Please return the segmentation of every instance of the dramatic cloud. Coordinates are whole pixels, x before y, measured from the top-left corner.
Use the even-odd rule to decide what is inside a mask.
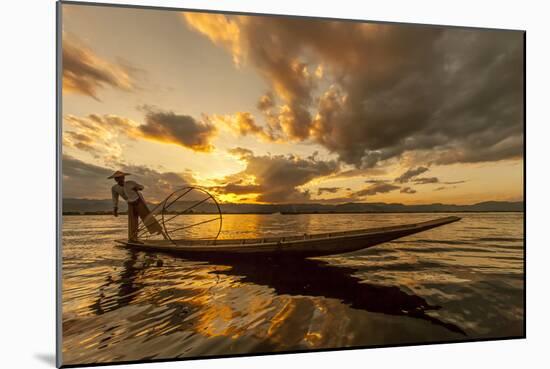
[[[257,106],[258,110],[263,111],[268,111],[273,108],[275,107],[275,105],[274,98],[272,93],[268,93],[262,96],[261,96],[257,104]]]
[[[129,68],[119,64],[111,63],[99,57],[91,50],[85,46],[78,43],[70,37],[63,33],[62,59],[63,73],[63,91],[87,95],[99,101],[98,90],[106,87],[110,87],[128,91],[134,87]]]
[[[98,151],[96,147],[97,143],[91,137],[84,134],[71,131],[67,131],[64,135],[64,145],[74,147],[79,149],[83,151],[93,152]]]
[[[375,195],[379,193],[386,193],[399,189],[400,187],[392,184],[386,183],[376,183],[378,184],[373,184],[370,186],[362,190],[353,193],[351,197],[358,197],[371,196]]]
[[[430,184],[439,183],[439,179],[436,177],[424,177],[422,178],[417,178],[413,179],[413,182],[416,184]]]
[[[428,168],[424,167],[419,167],[415,168],[411,168],[395,179],[395,182],[400,183],[405,183],[409,182],[412,178],[417,176],[429,170]]]
[[[241,184],[244,182],[241,180],[233,183],[229,183],[221,186],[213,186],[208,188],[218,193],[225,194],[245,195],[252,194],[257,194],[262,192],[262,187],[258,185],[250,184]]]
[[[145,187],[144,194],[149,201],[157,201],[161,200],[177,189],[188,185],[194,182],[193,175],[189,172],[180,173],[168,172],[161,172],[142,166],[131,165],[114,168],[110,168],[99,166],[85,162],[64,154],[62,163],[63,185],[63,198],[80,198],[109,199],[111,196],[111,188],[114,183],[113,180],[106,179],[116,170],[121,170],[133,174],[129,178],[138,182]]]
[[[217,126],[221,125],[225,126],[238,135],[243,136],[254,135],[266,141],[273,141],[277,139],[270,130],[265,130],[264,128],[257,124],[252,114],[248,112],[238,112],[233,115],[213,115],[208,118],[212,125]]]
[[[211,123],[196,121],[192,116],[177,114],[170,111],[163,111],[153,107],[146,106],[141,108],[146,112],[145,120],[145,124],[140,126],[139,130],[144,138],[161,142],[175,144],[189,148],[193,150],[207,152],[211,151],[214,147],[210,144],[210,140],[216,133],[216,129]]]
[[[101,115],[91,114],[86,117],[78,117],[71,115],[64,116],[64,122],[63,143],[64,147],[69,147],[88,152],[97,158],[108,158],[112,160],[117,160],[122,156],[123,148],[119,140],[120,137],[129,137],[134,138],[138,136],[138,130],[139,124],[129,119],[113,115]]]
[[[335,178],[345,178],[362,177],[377,176],[381,176],[387,174],[385,169],[378,167],[374,168],[370,168],[350,169],[344,170],[332,176]],[[365,182],[368,183],[372,183],[379,182],[379,180],[373,180],[373,182]]]
[[[414,189],[410,187],[404,187],[400,189],[400,193],[411,194],[417,193],[418,192]]]
[[[310,193],[306,190],[301,190],[299,187],[304,185],[315,179],[327,176],[338,171],[339,167],[335,161],[319,161],[315,157],[301,158],[295,156],[273,155],[266,155],[256,156],[248,149],[236,148],[229,151],[234,155],[238,156],[242,161],[246,163],[246,167],[242,172],[226,177],[226,183],[220,186],[211,187],[218,193],[241,195],[252,193],[257,195],[256,200],[262,202],[284,203],[309,201]]]
[[[63,186],[63,198],[110,198],[110,188],[112,185],[106,178],[112,174],[113,170],[103,167],[87,163],[64,154],[62,164]]]
[[[162,172],[140,165],[123,165],[121,170],[132,174],[131,178],[137,181],[145,187],[144,193],[148,199],[159,201],[178,189],[184,187],[195,184],[195,180],[191,171],[185,171],[181,173],[171,172]]]
[[[114,115],[103,115],[91,114],[86,117],[78,117],[71,115],[67,115],[63,118],[65,123],[63,137],[63,144],[67,147],[71,147],[90,153],[97,158],[101,157],[120,158],[123,150],[120,140],[121,136],[132,140],[144,139],[162,143],[175,144],[197,151],[207,152],[211,151],[213,147],[210,143],[211,138],[216,134],[216,128],[209,123],[200,122],[187,115],[179,115],[169,111],[163,111],[146,106],[145,124],[140,124],[130,119]]]
[[[331,194],[336,193],[341,190],[341,187],[319,187],[318,190],[317,195],[319,196],[325,193],[329,193]]]
[[[256,16],[252,17],[183,13],[184,18],[190,28],[205,35],[214,43],[229,50],[238,66],[246,63],[256,68],[271,88],[271,93],[260,98],[258,109],[265,112],[268,125],[290,139],[315,141],[339,156],[342,161],[360,168],[373,167],[409,152],[423,153],[424,163],[442,164],[489,161],[522,158],[523,141],[523,34],[519,32],[365,23]]]
[[[236,147],[228,150],[229,153],[242,159],[244,158],[245,159],[253,156],[253,152],[251,150],[244,148],[240,147]]]
[[[386,183],[390,182],[389,180],[381,179],[372,179],[368,180],[363,181],[366,183],[373,184],[382,183]]]

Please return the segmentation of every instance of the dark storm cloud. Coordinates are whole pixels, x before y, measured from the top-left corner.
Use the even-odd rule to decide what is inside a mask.
[[[63,33],[62,59],[63,73],[63,90],[66,92],[72,92],[87,95],[99,101],[98,90],[106,87],[110,87],[125,90],[130,90],[134,87],[131,75],[132,69],[127,66],[106,61],[101,58],[88,48],[78,43],[70,37]]]
[[[109,168],[88,163],[66,155],[64,155],[62,163],[63,185],[63,198],[82,198],[103,199],[111,197],[111,188],[114,183],[112,179],[106,179],[116,170],[120,170],[133,174],[127,178],[137,181],[145,187],[144,193],[147,199],[158,201],[177,189],[185,186],[194,182],[192,174],[188,172],[181,173],[167,172],[159,172],[144,166],[130,165],[121,165],[115,168]]]
[[[139,126],[138,129],[142,133],[143,137],[165,143],[171,143],[186,147],[196,151],[201,151],[206,152],[210,151],[214,148],[210,143],[211,138],[216,134],[217,130],[213,125],[207,122],[198,121],[189,115],[177,114],[171,111],[164,111],[155,107],[147,106],[143,106],[139,108],[145,112],[145,124]]]
[[[427,167],[425,167],[419,166],[421,167],[407,169],[408,170],[395,179],[395,182],[402,183],[406,183],[410,181],[413,178],[429,170]]]
[[[258,194],[257,200],[263,202],[271,202],[278,203],[308,201],[311,194],[306,190],[301,190],[299,187],[308,183],[314,179],[330,175],[338,171],[339,167],[336,161],[324,161],[318,160],[313,157],[301,158],[290,155],[266,155],[256,156],[248,149],[236,148],[229,151],[233,154],[239,156],[242,161],[246,163],[246,168],[241,172],[227,178],[229,183],[216,187],[217,192],[239,194],[254,193]],[[248,181],[252,179],[254,183],[248,183]]]
[[[414,189],[410,187],[403,187],[405,188],[401,188],[400,193],[411,194],[417,193],[418,192]]]
[[[239,63],[248,63],[255,67],[271,87],[272,92],[280,103],[276,119],[278,124],[272,124],[273,116],[267,116],[271,126],[278,127],[291,139],[313,140],[338,155],[341,160],[359,168],[372,167],[391,159],[398,158],[405,152],[427,152],[427,163],[444,164],[463,162],[495,161],[522,157],[523,103],[523,35],[519,32],[343,22],[274,17],[239,17],[188,13],[184,15],[189,26],[206,35],[215,43],[226,47]],[[332,85],[328,90],[320,91],[319,76]],[[312,72],[321,63],[323,73]]]

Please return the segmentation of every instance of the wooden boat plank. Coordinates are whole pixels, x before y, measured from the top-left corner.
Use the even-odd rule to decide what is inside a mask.
[[[173,253],[184,255],[214,254],[219,255],[236,255],[253,254],[299,256],[303,257],[322,256],[356,251],[382,243],[458,221],[461,218],[453,216],[431,220],[426,222],[378,228],[338,232],[323,233],[307,235],[284,237],[217,240],[213,241],[199,240],[174,240],[175,244],[168,240],[150,240],[143,243],[139,243],[123,240],[117,240],[117,243],[130,248],[148,251],[157,251]]]

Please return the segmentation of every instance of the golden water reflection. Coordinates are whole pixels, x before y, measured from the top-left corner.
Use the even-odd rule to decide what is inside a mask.
[[[301,260],[187,260],[163,254],[148,254],[114,247],[112,240],[123,236],[125,231],[124,219],[101,216],[74,216],[64,218],[63,311],[63,347],[65,364],[121,361],[342,347],[523,335],[523,267],[522,214],[464,214],[461,222],[350,255]],[[329,223],[332,231],[420,221],[436,216],[429,214],[349,214],[292,216],[264,215],[224,216],[224,238],[251,237],[268,234],[309,233],[326,231]]]

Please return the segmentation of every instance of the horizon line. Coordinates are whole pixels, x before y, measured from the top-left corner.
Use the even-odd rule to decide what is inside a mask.
[[[472,206],[487,203],[525,203],[524,199],[519,200],[488,200],[465,204],[447,203],[436,202],[432,203],[426,203],[408,204],[397,202],[391,202],[375,201],[371,202],[355,201],[351,201],[334,203],[318,201],[304,202],[273,203],[269,203],[227,202],[219,202],[220,205],[249,205],[272,206],[297,205],[313,205],[334,206],[350,204],[380,204],[391,205],[414,206],[444,205],[449,206]],[[109,198],[94,199],[92,198],[80,198],[68,197],[66,198],[62,198],[62,200],[98,201],[113,201]],[[161,203],[159,201],[148,201],[148,203],[155,204]],[[330,201],[329,199],[324,201]]]

